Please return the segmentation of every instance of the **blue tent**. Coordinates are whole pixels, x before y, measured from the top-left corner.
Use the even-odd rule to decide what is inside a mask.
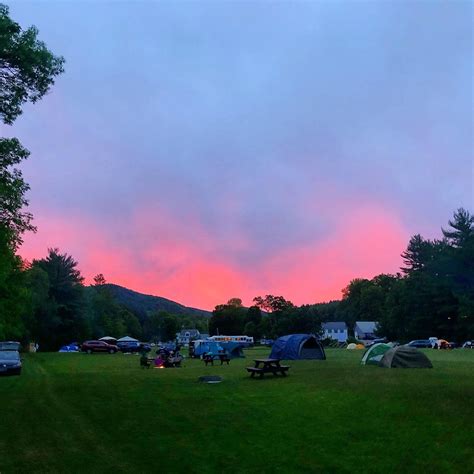
[[[218,353],[223,351],[223,347],[218,343],[213,341],[195,341],[194,350],[194,355],[195,357],[199,357],[205,353],[209,353],[218,354]]]
[[[275,341],[269,358],[289,360],[308,359],[314,359],[325,360],[326,356],[322,345],[314,335],[306,334],[294,334],[281,337]]]
[[[68,345],[62,346],[58,352],[79,352],[79,348],[78,345],[72,344]]]
[[[226,351],[226,353],[230,358],[245,357],[243,350],[246,346],[243,344],[236,342],[230,341],[226,341],[228,342],[220,342],[221,347]]]

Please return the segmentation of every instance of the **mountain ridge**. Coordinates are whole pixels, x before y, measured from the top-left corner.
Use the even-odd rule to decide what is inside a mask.
[[[198,308],[188,307],[172,300],[160,296],[144,294],[116,284],[108,283],[102,286],[107,288],[116,301],[143,318],[147,316],[148,312],[153,311],[166,311],[172,314],[180,315],[203,316],[211,317],[212,313]]]

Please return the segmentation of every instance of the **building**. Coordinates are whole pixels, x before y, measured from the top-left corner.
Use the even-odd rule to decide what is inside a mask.
[[[201,337],[199,330],[195,329],[183,329],[178,333],[176,335],[178,344],[186,346],[188,346],[190,341],[196,339],[200,339]]]
[[[328,322],[322,323],[323,335],[323,339],[330,338],[339,342],[346,342],[348,338],[348,330],[347,326],[345,322]]]
[[[356,339],[363,340],[369,340],[374,339],[377,337],[375,333],[378,323],[374,321],[356,321],[354,328],[354,335]]]

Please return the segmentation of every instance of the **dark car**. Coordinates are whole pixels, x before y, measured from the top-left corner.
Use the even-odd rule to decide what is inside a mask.
[[[408,346],[418,348],[430,348],[433,346],[432,345],[431,341],[427,340],[413,340],[406,345]]]
[[[124,353],[131,353],[144,352],[142,351],[148,352],[152,349],[151,348],[150,344],[138,342],[139,341],[125,341],[121,342],[118,342],[117,345],[120,351]]]
[[[2,350],[0,353],[0,375],[5,374],[11,374],[20,375],[22,367],[22,361],[20,355],[18,351],[10,350]]]
[[[103,341],[95,340],[85,341],[81,346],[81,350],[88,353],[99,352],[107,352],[112,354],[118,352],[119,348],[115,345],[109,344]]]

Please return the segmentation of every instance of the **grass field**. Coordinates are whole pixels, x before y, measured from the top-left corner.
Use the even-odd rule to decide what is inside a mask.
[[[229,366],[206,367],[200,360],[187,360],[181,369],[140,369],[138,356],[40,353],[25,356],[24,369],[21,377],[0,377],[0,473],[21,472],[109,472],[258,473],[291,472],[346,473],[436,472],[473,473],[474,467],[474,350],[427,351],[435,369],[386,369],[359,366],[361,351],[327,350],[328,361],[292,361],[288,378],[267,376],[262,380],[250,379],[244,367],[268,352],[263,349],[247,350],[247,359],[232,360]],[[197,377],[208,374],[222,375],[223,383],[213,385],[197,383]]]

